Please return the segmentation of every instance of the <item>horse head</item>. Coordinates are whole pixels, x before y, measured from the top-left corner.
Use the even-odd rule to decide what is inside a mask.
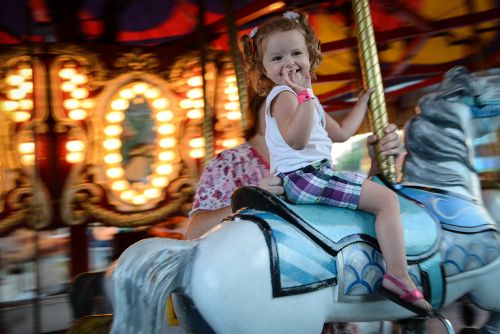
[[[472,74],[463,67],[456,67],[447,72],[437,91],[422,97],[418,104],[418,114],[407,123],[405,142],[408,152],[403,168],[403,185],[422,185],[428,187],[447,190],[480,202],[481,200],[479,179],[474,164],[474,149],[472,140],[492,131],[500,125],[500,91],[499,86],[500,76],[483,77]]]

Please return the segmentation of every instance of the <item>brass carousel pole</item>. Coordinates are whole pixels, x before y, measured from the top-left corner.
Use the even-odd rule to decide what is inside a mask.
[[[212,108],[215,107],[208,104],[207,94],[206,69],[207,61],[206,36],[204,28],[205,5],[205,0],[198,0],[199,14],[197,30],[198,32],[201,64],[201,68],[203,96],[204,113],[203,128],[203,134],[205,141],[205,157],[204,164],[208,163],[214,154],[214,142],[213,119],[213,113]]]
[[[352,3],[356,25],[359,55],[362,71],[363,81],[365,88],[372,88],[375,90],[370,99],[369,107],[370,111],[369,113],[370,125],[372,131],[380,140],[384,135],[384,130],[388,123],[388,119],[385,101],[384,92],[378,56],[372,23],[369,4],[369,0],[353,0]],[[396,183],[396,174],[395,161],[393,156],[388,157],[381,154],[380,146],[377,144],[376,150],[377,154],[377,161],[382,174],[389,182]]]

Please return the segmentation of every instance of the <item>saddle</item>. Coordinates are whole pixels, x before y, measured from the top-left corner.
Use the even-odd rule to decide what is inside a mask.
[[[293,205],[260,188],[254,187],[242,187],[235,191],[232,197],[232,206],[233,212],[243,209],[251,209],[274,214],[291,224],[316,243],[332,256],[336,256],[339,251],[350,244],[362,241],[366,242],[375,248],[379,249],[375,233],[374,215],[363,211],[322,205]],[[436,252],[439,246],[441,228],[438,220],[431,216],[423,206],[410,198],[398,195],[400,200],[401,216],[405,232],[406,251],[409,261],[418,262],[423,258],[427,258]],[[383,183],[379,178],[373,177],[374,182]]]
[[[375,233],[374,216],[366,212],[322,205],[294,205],[286,202],[264,190],[256,187],[241,187],[232,195],[232,210],[236,213],[227,220],[235,220],[239,218],[255,222],[260,227],[267,242],[270,254],[273,295],[277,297],[307,292],[338,284],[344,301],[355,295],[365,297],[374,293],[381,281],[384,270],[384,265]],[[442,291],[442,278],[439,266],[440,260],[439,249],[441,234],[439,224],[426,210],[422,205],[404,197],[400,197],[400,204],[405,233],[406,248],[411,275],[415,278],[417,285],[424,287],[431,285],[430,281],[439,281],[439,287],[432,292]],[[341,283],[337,282],[337,270],[350,273]],[[441,295],[436,295],[436,304],[442,301]],[[373,178],[375,182],[381,183],[381,179]],[[424,275],[428,281],[420,280]],[[343,257],[338,256],[343,249]]]

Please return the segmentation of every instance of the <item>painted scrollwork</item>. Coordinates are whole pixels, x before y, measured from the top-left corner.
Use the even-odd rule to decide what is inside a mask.
[[[50,224],[52,217],[50,205],[50,197],[38,170],[39,165],[36,153],[44,148],[39,139],[46,133],[48,129],[44,122],[47,116],[47,111],[45,89],[45,69],[41,61],[36,55],[36,50],[28,50],[24,48],[16,48],[0,56],[0,85],[2,89],[0,96],[0,196],[0,235],[4,235],[17,227],[24,225],[34,228],[44,228]],[[34,87],[41,88],[35,91]]]

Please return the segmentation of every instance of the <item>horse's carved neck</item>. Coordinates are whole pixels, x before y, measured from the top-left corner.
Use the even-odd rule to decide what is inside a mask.
[[[458,68],[448,72],[438,91],[421,98],[419,102],[420,113],[408,122],[406,133],[406,145],[408,154],[403,166],[403,177],[402,184],[407,185],[416,185],[445,190],[471,199],[482,204],[480,180],[474,166],[474,149],[472,140],[481,136],[498,126],[500,122],[500,116],[496,115],[486,118],[473,118],[472,109],[480,107],[475,105],[476,101],[482,101],[481,96],[486,96],[490,99],[500,100],[494,86],[485,85],[481,78],[472,75],[462,68]]]

